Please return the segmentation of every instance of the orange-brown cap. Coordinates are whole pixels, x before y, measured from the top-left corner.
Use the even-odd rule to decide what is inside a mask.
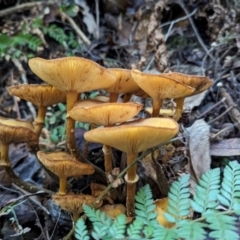
[[[131,102],[123,103],[104,103],[100,101],[94,100],[86,100],[82,101],[79,101],[69,113],[69,116],[74,119],[81,122],[86,122],[93,123],[106,126],[124,122],[130,119],[140,112],[143,106],[142,104],[135,103]]]
[[[105,89],[107,92],[120,94],[123,93],[131,93],[138,90],[139,88],[139,87],[134,81],[131,74],[131,71],[126,69],[116,68],[109,68],[108,70],[115,74],[116,78],[115,84],[110,87]]]
[[[75,195],[76,194],[71,194],[61,195],[56,194],[52,195],[52,198],[55,203],[63,209],[71,213],[75,213],[80,214],[83,210],[83,204],[84,204],[97,208],[101,206],[102,205],[102,201],[100,201],[96,202],[96,198],[90,195],[79,194]]]
[[[115,148],[127,153],[135,153],[143,151],[151,147],[164,143],[168,141],[178,133],[179,128],[177,122],[172,119],[168,118],[150,118],[148,119],[143,119],[122,124],[123,125],[112,127],[98,128],[87,132],[83,135],[85,139],[90,142],[98,142]]]
[[[164,76],[175,80],[193,88],[195,88],[195,91],[193,92],[194,96],[196,94],[198,94],[206,90],[213,85],[213,81],[207,77],[202,76],[190,75],[185,74],[176,72],[169,72],[171,73],[166,73],[160,74]]]
[[[39,78],[61,90],[65,91],[69,91],[82,92],[89,91],[97,89],[107,88],[115,83],[115,75],[109,71],[105,68],[94,62],[88,59],[77,57],[65,57],[56,59],[48,60],[40,58],[33,58],[29,60],[29,66],[31,69]]]
[[[160,100],[166,98],[179,98],[189,96],[195,91],[195,88],[185,85],[185,84],[173,79],[163,76],[160,74],[155,74],[143,73],[137,70],[133,69],[131,73],[134,80],[139,86],[141,88],[150,96],[155,100]]]
[[[94,168],[93,166],[89,164],[85,164],[78,161],[73,157],[69,154],[64,152],[45,153],[41,151],[37,151],[37,156],[41,163],[47,168],[54,173],[60,177],[67,177],[74,176],[89,175],[94,173]]]
[[[27,101],[31,102],[37,106],[43,106],[45,107],[53,105],[61,102],[65,102],[66,100],[66,94],[65,92],[58,89],[51,85],[45,84],[20,84],[22,85],[17,85],[9,87],[8,86],[8,90],[11,94],[16,96]]]
[[[122,204],[117,204],[109,205],[111,204],[107,204],[103,206],[98,209],[102,212],[103,212],[108,216],[114,219],[118,217],[121,214],[125,214],[126,210],[126,207]]]
[[[14,119],[8,119],[0,117],[0,142],[7,143],[21,143],[28,142],[26,143],[32,142],[36,142],[38,138],[38,136],[34,131],[32,124],[28,122]]]

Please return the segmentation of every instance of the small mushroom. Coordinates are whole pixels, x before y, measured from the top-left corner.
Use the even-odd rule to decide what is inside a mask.
[[[27,143],[36,145],[38,140],[38,136],[37,135],[34,131],[32,124],[28,122],[14,119],[9,119],[0,117],[0,137],[1,153],[1,157],[0,166],[9,166],[10,162],[8,156],[9,144],[14,143]]]
[[[97,198],[94,197],[90,195],[78,194],[67,194],[63,196],[56,194],[51,196],[54,202],[64,210],[69,212],[73,214],[73,219],[75,223],[78,219],[81,212],[82,214],[83,210],[83,205],[85,204],[92,207],[97,208],[98,208],[102,205],[102,201],[97,201]]]
[[[39,135],[41,134],[41,131],[44,125],[45,116],[46,112],[48,106],[62,102],[66,102],[66,93],[63,91],[56,88],[51,85],[43,84],[42,85],[38,84],[20,84],[22,85],[17,85],[9,87],[8,86],[8,91],[13,95],[25,100],[26,101],[32,102],[34,104],[38,107],[38,112],[37,117],[34,121],[33,123],[35,132]]]
[[[126,210],[126,207],[122,204],[117,204],[109,205],[111,204],[106,204],[99,208],[100,211],[105,213],[108,216],[113,219],[115,219],[121,214],[125,214]]]
[[[185,74],[176,72],[172,72],[168,73],[164,73],[160,75],[173,79],[179,82],[191,87],[195,89],[193,93],[187,96],[198,94],[206,90],[212,86],[213,82],[212,80],[207,77],[202,76],[190,75]],[[181,117],[182,112],[183,108],[184,100],[186,96],[184,97],[175,97],[174,100],[176,103],[177,104],[176,109],[174,116],[174,119],[177,120]]]
[[[131,71],[126,69],[116,68],[109,68],[108,70],[115,74],[116,78],[115,84],[108,88],[105,88],[106,91],[110,93],[110,102],[117,102],[119,94],[123,94],[124,92],[124,102],[126,102],[130,100],[132,93],[138,90],[139,88],[139,86],[134,82],[132,77],[131,75]]]
[[[153,99],[153,108],[152,117],[157,117],[159,116],[159,112],[162,104],[163,99],[168,98],[182,98],[188,96],[190,96],[195,90],[196,89],[192,87],[173,79],[167,77],[162,75],[163,74],[155,74],[143,73],[137,70],[132,70],[131,74],[134,80],[139,86],[141,88]]]
[[[34,192],[39,191],[39,188],[29,183],[24,181],[19,177],[16,175],[11,166],[11,165],[8,154],[9,154],[9,145],[12,143],[27,143],[33,148],[37,147],[38,141],[38,137],[37,135],[34,131],[33,127],[31,123],[19,120],[13,119],[9,119],[0,117],[0,147],[1,157],[0,164],[11,178],[11,181],[18,186],[19,186],[23,189],[29,192]]]
[[[63,58],[48,60],[40,58],[33,58],[29,60],[29,66],[34,73],[43,80],[61,90],[66,92],[67,112],[69,112],[77,101],[80,93],[93,90],[107,88],[114,84],[116,78],[114,74],[109,71],[105,68],[94,62],[90,60],[78,57],[67,57]],[[68,115],[66,126],[66,135],[67,145],[71,153],[78,157],[76,144],[74,134],[75,125],[75,121]]]
[[[89,175],[94,173],[94,168],[93,166],[89,164],[85,164],[78,161],[73,157],[69,154],[65,152],[59,152],[49,153],[47,154],[41,151],[37,151],[37,156],[41,163],[48,169],[59,177],[59,190],[57,194],[62,195],[66,194],[67,182],[67,178],[76,176]]]
[[[100,101],[92,100],[85,100],[77,103],[69,113],[70,117],[77,121],[84,122],[92,123],[109,127],[114,125],[117,123],[122,123],[134,117],[142,109],[143,105],[136,103],[129,102],[127,103],[104,103]],[[111,149],[108,145],[104,145],[103,148],[105,163],[105,172],[107,173],[111,172],[112,168],[112,153]]]
[[[130,165],[137,157],[139,152],[143,151],[156,145],[164,143],[168,141],[178,133],[179,128],[177,123],[173,119],[167,118],[151,118],[147,119],[143,119],[122,124],[123,125],[118,126],[94,129],[89,131],[84,134],[84,138],[88,141],[92,142],[96,142],[111,146],[124,152],[127,154],[127,165]],[[138,181],[138,177],[136,173],[136,163],[128,171],[125,177],[127,184],[127,215],[131,218],[134,214],[134,199],[136,187],[136,182]]]

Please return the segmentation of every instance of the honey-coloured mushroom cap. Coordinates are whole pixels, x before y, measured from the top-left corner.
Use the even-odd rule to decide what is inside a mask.
[[[100,128],[94,129],[84,133],[84,137],[87,141],[92,142],[97,142],[108,145],[127,153],[131,153],[140,152],[145,150],[151,147],[164,143],[168,141],[178,133],[179,128],[177,122],[169,118],[150,118],[148,119],[142,119],[123,124],[119,126],[111,127]]]
[[[39,78],[61,90],[65,91],[69,91],[82,92],[89,91],[97,89],[101,89],[109,87],[115,83],[115,75],[109,71],[105,68],[94,62],[88,59],[77,57],[65,57],[56,59],[48,60],[41,58],[33,58],[29,60],[29,67]]]
[[[69,154],[64,152],[45,153],[41,151],[37,151],[37,156],[40,161],[45,167],[58,176],[60,181],[60,185],[58,194],[63,195],[67,192],[66,191],[67,177],[72,177],[76,176],[89,175],[94,173],[94,168],[93,166],[89,164],[85,164],[78,161],[73,157]]]
[[[142,104],[135,103],[131,102],[123,103],[104,103],[100,101],[94,100],[84,100],[75,104],[73,108],[69,113],[70,117],[78,121],[83,122],[94,123],[98,125],[102,125],[107,126],[115,124],[124,122],[132,118],[139,113],[143,106]]]
[[[54,202],[64,210],[65,210],[73,214],[73,218],[76,223],[80,213],[83,212],[83,205],[85,204],[92,207],[97,208],[101,206],[102,205],[102,201],[97,201],[97,198],[94,197],[90,195],[78,194],[67,194],[63,196],[56,194],[51,196]]]
[[[28,122],[19,120],[13,119],[4,118],[0,117],[0,138],[1,158],[0,165],[3,166],[10,166],[10,161],[8,156],[9,144],[14,143],[28,143],[33,145],[31,146],[37,146],[38,136],[34,131],[32,124]]]
[[[166,98],[176,98],[185,97],[191,95],[195,90],[196,89],[192,87],[173,79],[166,77],[161,74],[156,74],[144,73],[137,70],[133,69],[131,73],[134,80],[139,86],[141,88],[150,96],[154,99],[158,100]]]
[[[207,77],[203,76],[191,75],[175,72],[171,72],[167,73],[164,73],[160,75],[176,80],[179,82],[180,82],[195,89],[195,90],[192,95],[198,94],[206,90],[213,85],[213,81]]]
[[[29,122],[24,121],[15,119],[8,119],[0,117],[0,142],[9,143],[16,143],[33,142],[37,141],[37,136],[35,132],[34,131],[32,124]]]
[[[58,89],[51,85],[45,84],[20,84],[22,85],[17,85],[8,87],[8,91],[13,95],[25,100],[31,102],[37,106],[43,106],[45,107],[53,105],[61,102],[65,102],[66,100],[66,94],[65,92]]]
[[[116,78],[115,84],[110,87],[105,89],[106,91],[110,93],[110,102],[117,102],[119,94],[125,94],[124,97],[124,102],[128,102],[130,100],[132,93],[138,90],[140,88],[139,87],[134,81],[131,74],[131,71],[127,69],[115,68],[109,68],[109,72],[110,71],[115,74]]]

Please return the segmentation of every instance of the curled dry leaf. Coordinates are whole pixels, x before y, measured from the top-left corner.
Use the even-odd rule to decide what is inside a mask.
[[[202,174],[209,170],[211,161],[209,148],[210,146],[209,139],[210,131],[210,127],[203,119],[195,121],[195,122],[191,127],[187,128],[186,133],[184,134],[189,135],[189,140],[188,144],[189,146],[190,160],[189,164],[190,166],[190,171],[191,177],[195,182],[199,180]]]

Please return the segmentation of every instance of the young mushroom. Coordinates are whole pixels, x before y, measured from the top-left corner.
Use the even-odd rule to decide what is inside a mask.
[[[58,89],[51,85],[43,84],[42,85],[38,84],[20,84],[22,85],[17,85],[9,87],[8,86],[8,91],[13,95],[25,100],[26,101],[32,102],[34,104],[38,107],[38,112],[37,117],[34,121],[33,123],[34,127],[34,131],[36,132],[38,136],[40,136],[44,123],[47,107],[61,102],[65,102],[66,100],[66,93],[63,91]]]
[[[73,214],[73,219],[75,223],[78,219],[81,212],[82,214],[83,210],[83,205],[85,204],[92,207],[97,208],[98,208],[102,205],[102,201],[97,201],[97,198],[94,197],[90,195],[78,194],[67,194],[63,196],[56,194],[51,196],[54,202],[64,210],[69,212]]]
[[[88,91],[99,89],[107,88],[114,84],[115,80],[115,75],[109,71],[105,68],[94,62],[90,60],[78,57],[66,57],[64,58],[49,60],[38,58],[33,58],[29,60],[29,66],[32,71],[40,78],[44,81],[48,83],[65,92],[66,92],[67,112],[71,110],[78,99],[79,94]],[[68,115],[67,119],[66,128],[66,136],[67,146],[71,154],[78,157],[77,150],[74,133],[75,125],[75,121]]]
[[[212,80],[207,77],[201,76],[189,75],[181,73],[173,72],[169,72],[171,73],[164,73],[160,75],[173,79],[179,82],[191,87],[195,89],[193,93],[189,95],[195,95],[200,93],[206,90],[212,86],[213,82]],[[184,100],[186,96],[184,97],[175,97],[174,100],[176,103],[176,110],[174,115],[174,119],[177,121],[181,116],[183,108]]]
[[[99,128],[89,131],[84,134],[85,139],[91,142],[98,142],[107,145],[111,146],[124,152],[127,154],[127,165],[130,165],[137,157],[139,152],[141,152],[159,144],[164,143],[168,141],[178,133],[179,128],[177,123],[173,119],[167,118],[151,118],[147,119],[143,119],[122,124],[118,126],[113,127]],[[134,216],[134,200],[136,188],[136,182],[138,181],[138,177],[136,173],[136,163],[128,170],[125,179],[127,183],[127,198],[126,202],[127,210],[127,214],[130,218]]]
[[[141,88],[153,99],[153,108],[152,117],[158,117],[159,115],[160,107],[161,109],[163,99],[168,98],[180,98],[184,97],[189,96],[196,90],[192,87],[173,79],[167,77],[162,75],[163,74],[155,74],[143,73],[137,70],[132,70],[131,74],[134,80],[139,86]]]
[[[64,195],[66,194],[67,186],[67,178],[76,176],[89,175],[94,173],[94,167],[91,165],[82,163],[78,161],[73,157],[69,154],[65,152],[59,152],[49,153],[47,154],[41,151],[37,151],[37,156],[41,163],[48,169],[59,177],[59,189],[58,194],[60,195]]]
[[[118,123],[122,123],[132,118],[139,113],[143,106],[143,105],[136,103],[129,102],[127,103],[104,103],[100,101],[94,100],[85,100],[83,101],[79,101],[73,108],[69,113],[70,117],[77,121],[84,122],[93,123],[99,125],[103,125],[104,127],[108,127],[113,126]],[[108,145],[104,144],[103,147],[104,156],[105,172],[108,173],[112,171],[112,153],[111,149]]]

